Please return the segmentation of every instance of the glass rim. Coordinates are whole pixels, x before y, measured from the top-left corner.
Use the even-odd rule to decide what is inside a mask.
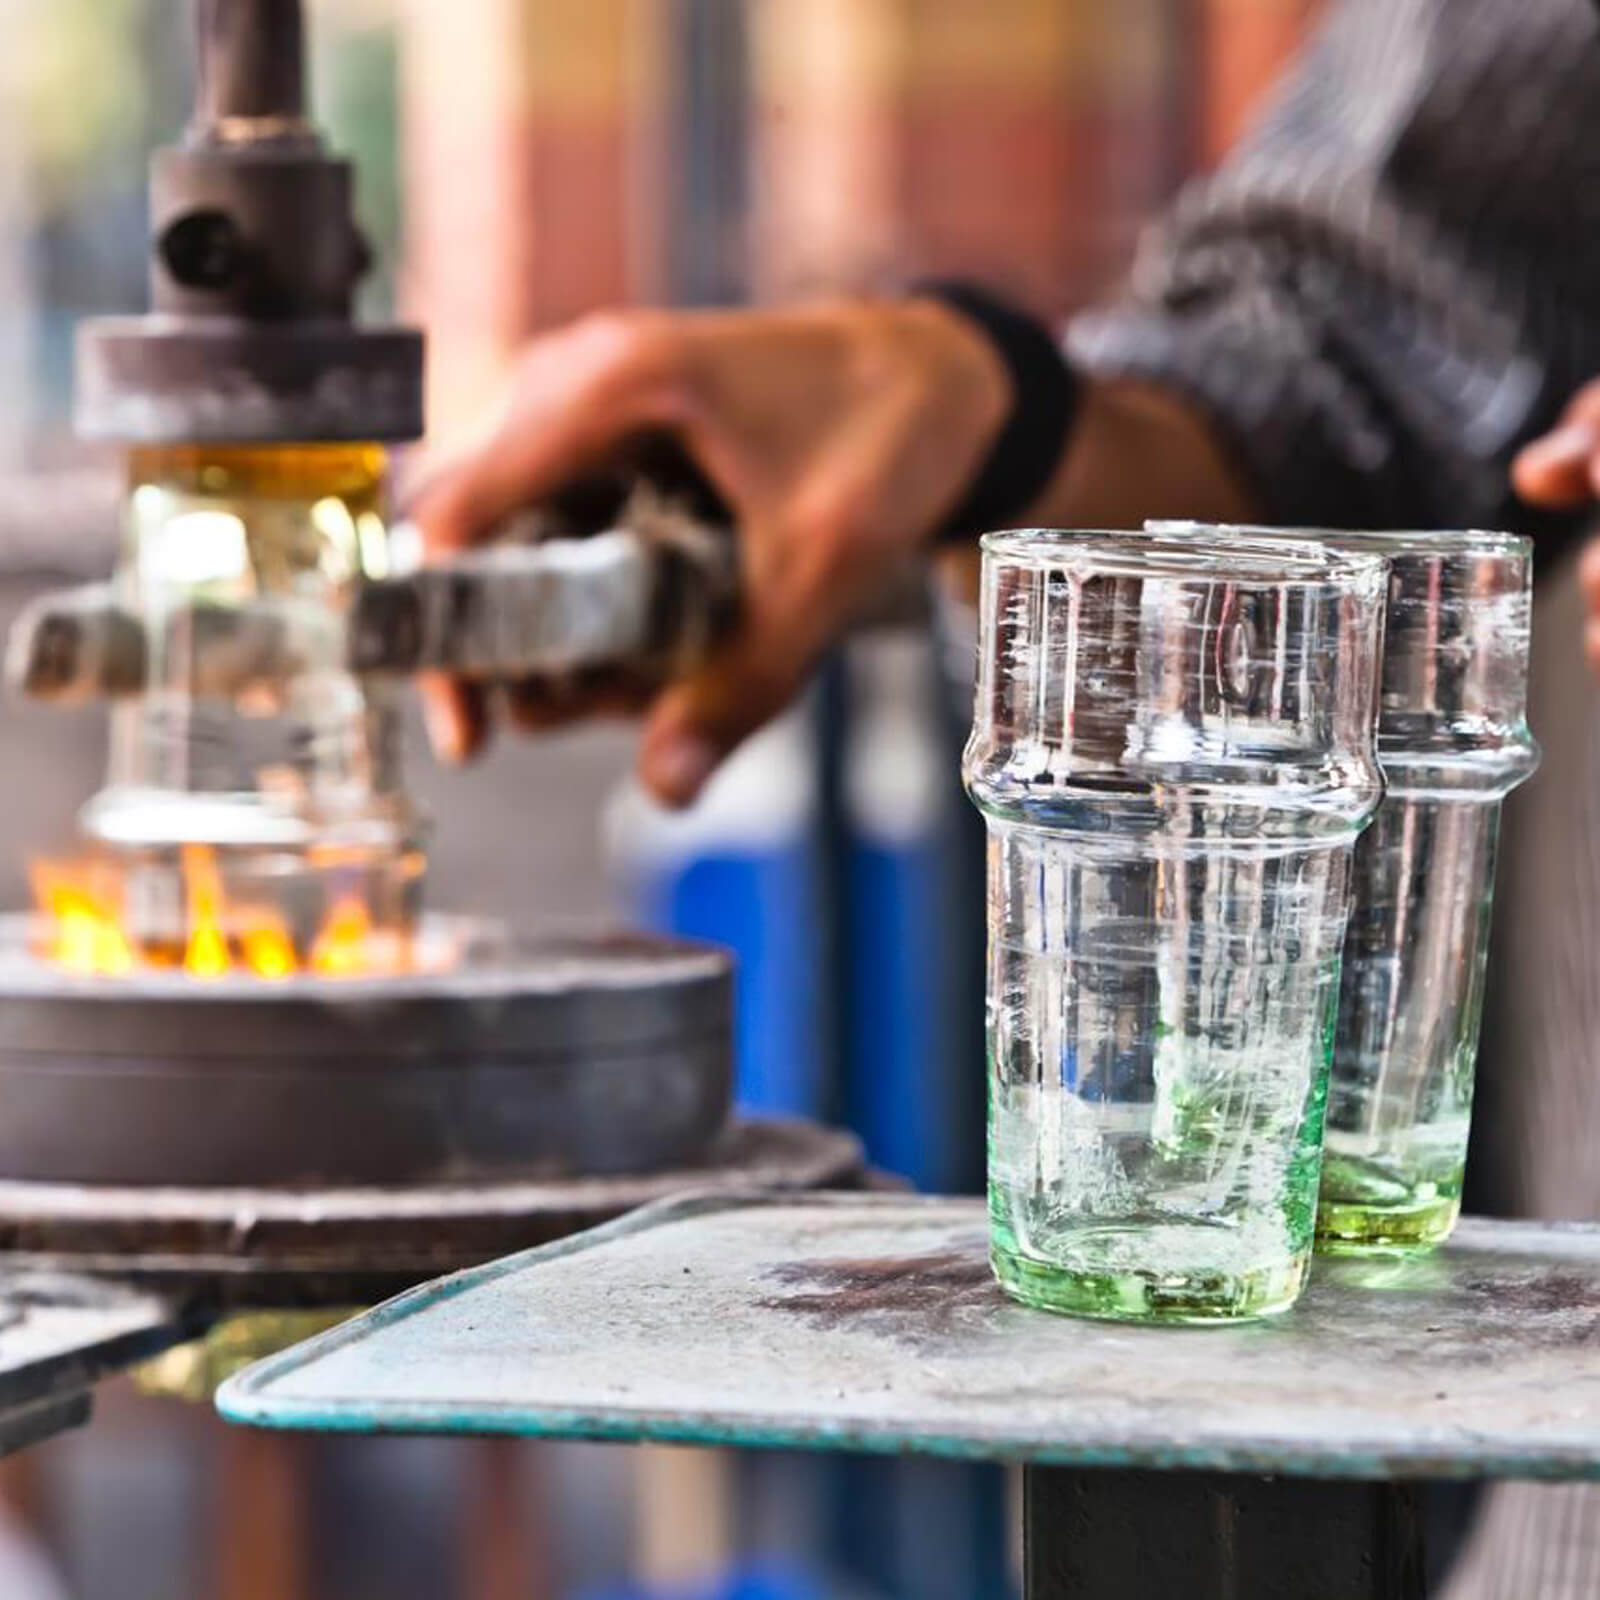
[[[1170,538],[1164,529],[1088,529],[1028,528],[985,533],[979,541],[984,557],[1024,568],[1092,571],[1095,575],[1184,579],[1209,578],[1222,581],[1307,586],[1386,578],[1390,558],[1385,551],[1346,551],[1308,537],[1252,537],[1247,529],[1238,529],[1247,536],[1224,552],[1205,548],[1175,532]]]
[[[1147,519],[1142,527],[1148,533],[1179,537],[1206,530],[1237,533],[1263,540],[1281,540],[1285,542],[1328,542],[1335,548],[1355,544],[1391,555],[1443,552],[1511,556],[1526,560],[1532,558],[1533,540],[1528,536],[1497,530],[1474,528],[1412,528],[1354,529],[1256,523],[1209,522],[1186,519]]]

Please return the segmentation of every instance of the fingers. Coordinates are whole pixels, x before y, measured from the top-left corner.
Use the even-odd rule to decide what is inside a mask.
[[[1578,582],[1586,616],[1583,627],[1583,649],[1590,668],[1600,675],[1600,538],[1589,542],[1581,553],[1578,564]]]
[[[1519,495],[1530,503],[1556,510],[1578,509],[1600,494],[1600,379],[1583,387],[1567,407],[1557,428],[1524,448],[1515,459],[1512,470],[1513,485]]]
[[[463,764],[479,753],[487,741],[489,726],[486,698],[481,687],[437,674],[427,674],[417,681],[430,742],[440,759],[452,764]]]
[[[533,734],[560,726],[580,714],[580,705],[570,687],[562,682],[529,681],[506,686],[502,694],[506,717],[519,732]]]
[[[429,674],[417,680],[429,739],[441,761],[459,765],[478,755],[489,743],[497,709],[519,732],[540,733],[584,718],[636,716],[653,700],[658,686],[618,668],[595,668],[563,677],[492,686],[465,682],[438,674]]]
[[[535,342],[520,362],[507,397],[493,423],[476,438],[427,469],[407,511],[431,551],[458,549],[490,539],[501,522],[597,466],[624,441],[644,428],[675,426],[686,406],[688,336],[678,323],[648,313],[597,315]]]
[[[761,662],[761,637],[752,635],[733,642],[707,669],[666,691],[652,711],[639,751],[638,769],[642,782],[663,804],[677,809],[688,805],[697,797],[717,767],[750,734],[781,711],[794,698],[805,679],[808,663],[778,668],[771,661]]]
[[[505,687],[503,697],[507,718],[521,731],[533,734],[587,717],[627,717],[636,715],[652,701],[659,686],[616,667],[597,667],[559,678],[529,680]]]
[[[1566,409],[1558,428],[1524,448],[1513,462],[1512,477],[1514,489],[1525,501],[1553,510],[1580,510],[1600,496],[1600,379],[1581,389]],[[1600,540],[1592,540],[1581,553],[1576,571],[1585,614],[1581,647],[1590,669],[1600,675]]]
[[[1586,607],[1591,614],[1600,615],[1600,539],[1595,539],[1586,544],[1580,555],[1577,568],[1579,585],[1585,601]]]
[[[424,467],[407,508],[428,552],[467,548],[492,538],[500,524],[600,464],[622,442],[645,427],[674,426],[686,406],[688,336],[680,326],[647,313],[593,316],[536,342],[521,361],[497,416],[474,438]],[[443,760],[466,761],[485,744],[491,720],[483,690],[434,678],[422,688],[430,739]],[[536,729],[578,715],[604,698],[579,694],[580,686],[525,688],[509,698],[508,710],[518,725]]]
[[[1551,433],[1525,447],[1514,460],[1512,474],[1514,489],[1527,502],[1556,510],[1579,509],[1597,493],[1596,471],[1600,466],[1600,429],[1584,421],[1564,423]]]
[[[822,559],[777,574],[747,589],[742,624],[703,668],[665,690],[652,709],[640,745],[638,768],[642,782],[663,803],[674,808],[691,804],[716,768],[744,739],[779,713],[796,697],[830,638],[838,631],[852,587],[834,559]]]

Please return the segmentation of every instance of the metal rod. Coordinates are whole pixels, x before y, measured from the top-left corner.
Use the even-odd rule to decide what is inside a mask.
[[[197,0],[198,82],[193,134],[201,140],[229,137],[230,128],[242,122],[300,125],[304,114],[304,29],[300,0]]]

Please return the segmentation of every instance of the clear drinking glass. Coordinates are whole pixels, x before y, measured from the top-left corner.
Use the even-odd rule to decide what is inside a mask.
[[[964,760],[965,783],[989,826],[989,1197],[992,1263],[1003,1286],[1019,1299],[1052,1309],[1131,1320],[1210,1321],[1283,1311],[1301,1289],[1310,1254],[1352,845],[1382,795],[1372,738],[1386,565],[1383,558],[1239,539],[1218,550],[1136,534],[1027,532],[985,538],[975,723]]]
[[[1315,535],[1343,550],[1381,553],[1391,565],[1378,744],[1387,797],[1356,849],[1353,906],[1346,942],[1317,1229],[1317,1248],[1334,1253],[1392,1252],[1437,1244],[1448,1236],[1460,1211],[1492,904],[1497,833],[1503,798],[1537,768],[1539,750],[1526,724],[1532,564],[1530,541],[1502,533],[1471,531],[1350,531]],[[1187,526],[1188,536],[1206,540],[1270,536],[1271,530]],[[1280,537],[1303,541],[1304,530],[1280,530]]]

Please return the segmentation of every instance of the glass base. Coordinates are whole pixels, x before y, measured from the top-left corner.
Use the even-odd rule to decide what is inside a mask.
[[[1315,1250],[1324,1255],[1388,1255],[1427,1251],[1449,1238],[1460,1211],[1460,1195],[1436,1195],[1410,1204],[1390,1207],[1324,1197],[1319,1204],[1316,1225]]]
[[[1382,1161],[1329,1146],[1322,1167],[1315,1232],[1315,1249],[1324,1254],[1397,1254],[1428,1250],[1447,1239],[1459,1214],[1465,1137],[1453,1140],[1453,1159],[1429,1161]]]
[[[996,1278],[1008,1295],[1034,1308],[1084,1317],[1122,1322],[1201,1325],[1238,1322],[1280,1314],[1292,1306],[1303,1286],[1309,1262],[1309,1250],[1253,1269],[1171,1272],[1132,1268],[1075,1267],[1038,1261],[1012,1252],[991,1241],[990,1260]],[[1140,1237],[1141,1251],[1159,1256],[1159,1242]]]

